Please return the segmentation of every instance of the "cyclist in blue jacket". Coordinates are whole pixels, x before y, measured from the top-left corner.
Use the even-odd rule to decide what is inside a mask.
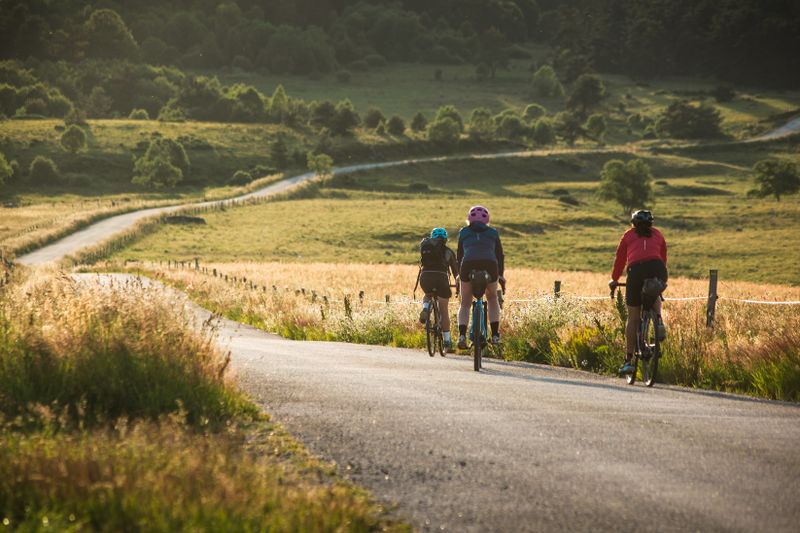
[[[504,255],[499,234],[496,229],[489,226],[490,214],[484,206],[474,206],[468,211],[467,226],[460,231],[457,252],[457,259],[460,265],[461,301],[458,317],[459,336],[458,341],[458,349],[467,349],[466,335],[473,295],[472,291],[470,273],[475,270],[484,270],[490,275],[490,283],[487,288],[488,314],[491,331],[491,341],[494,345],[500,342],[499,324],[500,320],[500,306],[497,294],[498,279],[504,281]]]

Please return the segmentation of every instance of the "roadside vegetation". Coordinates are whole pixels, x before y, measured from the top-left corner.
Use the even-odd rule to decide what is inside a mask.
[[[399,265],[304,263],[202,263],[202,269],[172,268],[160,263],[128,263],[128,271],[141,272],[181,289],[202,306],[231,318],[295,340],[326,340],[418,348],[424,347],[424,332],[418,321],[420,293],[415,301],[411,299],[417,267]],[[697,301],[668,301],[663,309],[668,332],[659,373],[659,382],[693,387],[742,393],[765,398],[800,401],[800,315],[791,308],[746,304],[734,299],[800,300],[800,290],[786,286],[724,281],[720,285],[715,328],[706,329],[705,304],[707,281],[671,277],[667,297],[700,297]],[[624,305],[607,297],[607,275],[512,268],[507,271],[509,286],[503,319],[504,357],[509,360],[527,361],[615,375],[624,351]],[[553,281],[562,281],[560,298],[553,298]],[[116,270],[124,265],[111,263],[100,268]],[[450,306],[454,324],[457,306]],[[580,296],[599,297],[594,300],[580,300]]]
[[[0,275],[0,489],[0,521],[15,530],[123,530],[143,528],[154,531],[201,530],[403,530],[408,528],[388,521],[385,512],[364,492],[337,478],[334,466],[319,462],[269,420],[239,391],[228,374],[229,359],[214,343],[212,324],[197,324],[160,290],[133,284],[100,288],[91,281],[82,284],[59,272],[29,274],[19,272]]]

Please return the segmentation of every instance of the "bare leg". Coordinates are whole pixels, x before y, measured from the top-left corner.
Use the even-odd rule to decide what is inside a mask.
[[[498,284],[497,282],[493,282],[488,285],[487,290],[488,312],[488,316],[489,322],[499,322],[501,313],[499,302],[497,295]]]
[[[464,281],[460,281],[461,287],[461,303],[458,315],[458,325],[461,326],[467,325],[469,320],[470,310],[472,302],[472,291],[471,282]]]
[[[441,319],[441,324],[442,332],[449,332],[450,330],[449,302],[449,299],[443,298],[439,298],[438,301]]]
[[[637,336],[641,320],[640,313],[640,307],[627,306],[628,312],[628,317],[625,330],[626,338],[626,353],[633,354],[636,350],[636,346]]]

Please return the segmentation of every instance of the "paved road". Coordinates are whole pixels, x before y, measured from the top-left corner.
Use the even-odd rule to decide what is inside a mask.
[[[246,391],[315,454],[337,462],[341,474],[370,489],[381,500],[398,504],[397,512],[423,531],[749,531],[796,531],[800,513],[800,406],[665,386],[650,389],[626,386],[622,380],[538,365],[486,361],[484,372],[474,373],[469,357],[430,358],[420,351],[344,344],[290,341],[223,319],[218,342],[233,353],[233,370]],[[190,305],[204,319],[209,313]]]

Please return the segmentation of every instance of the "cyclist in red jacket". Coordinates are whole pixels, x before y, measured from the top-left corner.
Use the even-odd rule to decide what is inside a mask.
[[[623,374],[633,372],[632,356],[636,348],[637,333],[640,326],[640,308],[642,304],[642,289],[645,279],[658,278],[666,285],[668,274],[666,265],[667,261],[667,244],[661,232],[652,226],[653,216],[649,210],[638,210],[632,214],[631,223],[633,227],[625,232],[619,243],[609,285],[612,289],[616,287],[621,275],[627,264],[626,291],[625,298],[628,309],[628,317],[626,327],[626,357],[619,372]],[[660,340],[664,340],[666,331],[661,316],[661,299],[656,297],[653,307],[657,315],[656,332]]]

